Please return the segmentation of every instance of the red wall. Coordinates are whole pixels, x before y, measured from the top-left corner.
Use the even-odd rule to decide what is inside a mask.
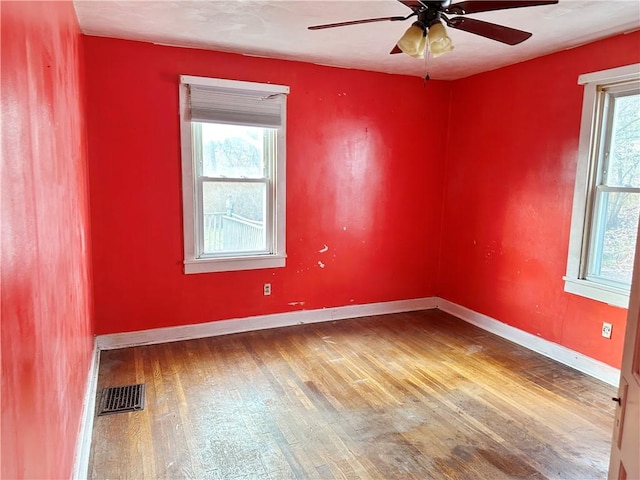
[[[448,150],[448,160],[440,270],[437,291],[440,296],[518,328],[615,366],[620,367],[626,311],[563,292],[576,164],[583,88],[576,83],[579,74],[640,62],[640,32],[616,37],[453,82]],[[612,340],[603,339],[600,334],[603,320],[613,324]]]
[[[1,2],[1,39],[2,175],[1,179],[2,271],[1,276],[2,352],[1,369],[2,401],[1,478],[67,478],[71,475],[93,345],[92,330],[92,301],[88,246],[88,213],[86,145],[81,101],[82,83],[80,76],[80,37],[72,2]]]
[[[438,255],[449,84],[432,80],[426,87],[422,79],[191,49],[183,49],[105,38],[85,37],[87,76],[91,206],[97,328],[99,334],[196,323],[288,311],[424,297],[434,295]],[[223,273],[186,275],[181,272],[183,259],[178,94],[178,74],[208,76],[289,85],[287,140],[287,264],[286,268]],[[266,298],[261,291],[264,282],[272,283],[272,295]]]

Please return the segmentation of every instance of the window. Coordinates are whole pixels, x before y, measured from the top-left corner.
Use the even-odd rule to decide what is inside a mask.
[[[585,85],[580,136],[579,157],[573,208],[565,291],[584,296],[618,306],[627,307],[629,296],[640,208],[640,64],[579,76],[579,83]]]
[[[180,93],[184,242],[184,270],[186,274],[279,267],[285,266],[285,135],[287,86],[188,76],[181,76]]]

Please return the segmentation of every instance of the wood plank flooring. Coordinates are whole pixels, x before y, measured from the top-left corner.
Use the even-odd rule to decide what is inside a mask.
[[[377,479],[606,479],[614,408],[614,388],[477,328],[440,311],[432,310],[331,322],[102,352],[98,388],[146,382],[146,406],[144,411],[96,417],[89,469],[92,478],[147,479]]]

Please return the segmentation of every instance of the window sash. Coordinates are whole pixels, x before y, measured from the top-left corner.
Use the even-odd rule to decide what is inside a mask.
[[[596,131],[599,138],[599,148],[595,149],[597,156],[595,160],[597,172],[596,186],[613,186],[608,174],[610,174],[612,157],[609,153],[612,149],[613,134],[617,100],[629,96],[635,96],[640,95],[640,82],[636,81],[629,81],[620,83],[606,85],[598,88],[598,103],[602,111],[600,115],[600,121]]]
[[[630,290],[630,283],[623,282],[607,277],[601,273],[602,269],[606,228],[606,216],[611,193],[625,193],[640,194],[640,189],[601,187],[596,187],[594,215],[593,215],[588,229],[589,239],[589,246],[587,258],[584,267],[585,271],[584,276],[585,279],[620,289]],[[631,236],[635,235],[635,231],[631,231]],[[632,264],[628,265],[631,269]],[[635,245],[635,241],[631,242]]]
[[[252,178],[224,178],[198,177],[197,230],[197,258],[216,258],[234,256],[245,256],[270,254],[274,253],[273,246],[273,230],[271,221],[269,219],[274,217],[271,211],[273,206],[270,200],[273,196],[273,182],[267,178],[258,179]],[[204,183],[215,184],[231,184],[236,183],[264,185],[265,189],[264,208],[263,233],[265,248],[254,250],[224,250],[217,252],[208,252],[205,247],[205,234],[206,226],[204,208],[203,202],[204,198]]]
[[[263,137],[264,144],[263,153],[264,177],[260,178],[250,177],[212,177],[203,175],[204,161],[202,147],[202,131],[200,122],[191,121],[194,162],[196,166],[195,172],[196,190],[195,206],[196,210],[196,258],[217,258],[233,256],[244,256],[274,254],[275,239],[274,234],[275,227],[274,223],[275,215],[275,192],[273,176],[276,171],[275,166],[277,155],[277,130],[271,129],[267,130]],[[264,218],[263,222],[265,239],[265,249],[255,250],[227,250],[214,253],[206,251],[205,244],[204,185],[206,183],[215,183],[226,184],[236,183],[251,184],[263,184],[265,188]]]
[[[610,169],[612,141],[614,134],[615,102],[617,98],[640,94],[640,89],[637,81],[627,81],[619,83],[603,85],[598,87],[597,104],[595,111],[599,121],[594,122],[596,126],[595,131],[597,136],[594,140],[594,144],[592,160],[595,173],[592,177],[594,181],[589,188],[590,215],[586,223],[585,236],[586,249],[581,268],[582,277],[588,280],[627,290],[631,288],[629,284],[612,279],[605,276],[601,273],[603,261],[606,221],[606,214],[611,193],[640,193],[640,188],[611,186],[606,184],[610,181],[607,174]]]

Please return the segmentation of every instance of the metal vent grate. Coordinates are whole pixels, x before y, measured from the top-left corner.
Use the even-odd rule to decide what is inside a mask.
[[[116,413],[136,411],[144,409],[145,387],[144,383],[143,384],[130,385],[117,387],[107,387],[103,389],[101,397],[100,408],[98,415],[103,415]]]

